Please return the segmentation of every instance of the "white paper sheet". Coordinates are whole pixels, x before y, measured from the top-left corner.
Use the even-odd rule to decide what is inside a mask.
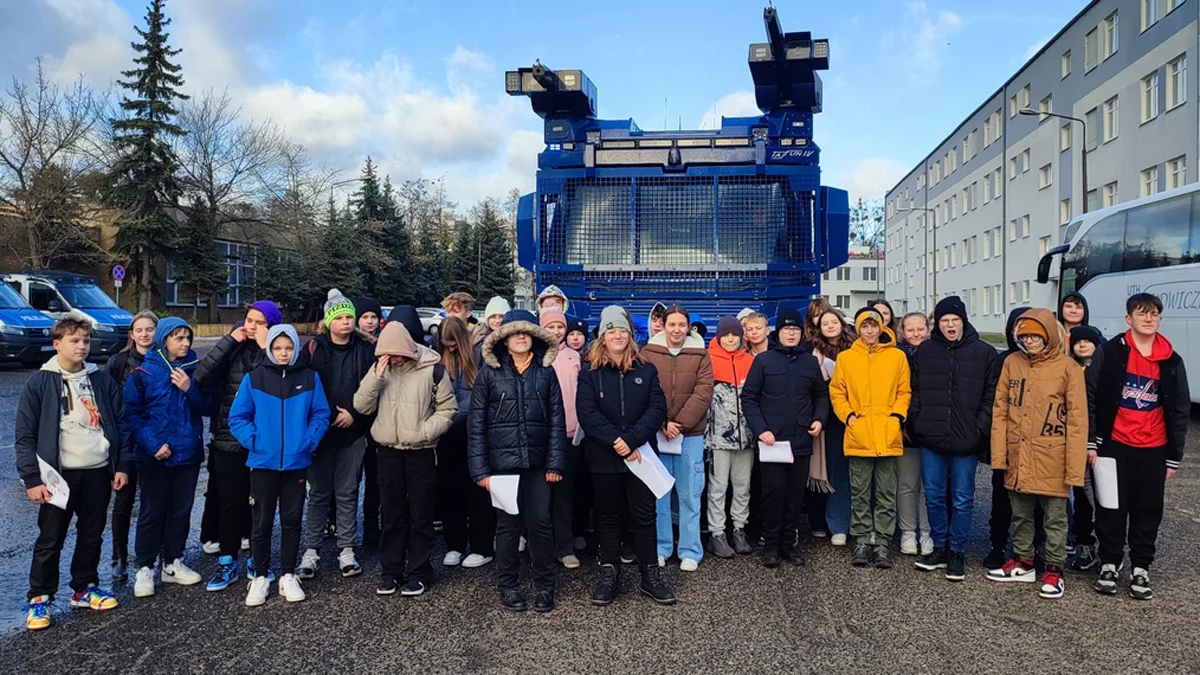
[[[784,463],[789,464],[794,463],[794,459],[789,441],[779,441],[778,439],[774,445],[768,445],[760,441],[759,444],[759,458],[760,462],[769,463]]]
[[[678,455],[682,455],[683,437],[682,432],[673,439],[668,439],[662,431],[656,432],[658,448],[660,454]]]
[[[1117,466],[1115,458],[1109,457],[1099,457],[1093,469],[1093,487],[1099,506],[1108,509],[1118,509],[1119,499],[1117,472]]]
[[[641,462],[627,460],[626,465],[632,473],[645,483],[658,500],[668,494],[674,485],[675,481],[648,443],[638,448],[641,456]]]
[[[576,447],[580,446],[585,436],[585,433],[583,429],[582,425],[577,425],[577,429],[573,437],[572,441],[572,445]]]
[[[489,491],[491,495],[492,505],[510,515],[519,515],[518,500],[519,475],[492,475],[489,481]]]
[[[49,503],[61,509],[66,510],[70,494],[69,486],[61,474],[42,458],[38,457],[40,476],[43,484],[51,494]]]

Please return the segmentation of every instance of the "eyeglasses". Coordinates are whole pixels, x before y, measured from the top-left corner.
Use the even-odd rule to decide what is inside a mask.
[[[1018,339],[1026,342],[1031,341],[1044,339],[1041,335],[1035,334],[1024,334],[1018,336]]]

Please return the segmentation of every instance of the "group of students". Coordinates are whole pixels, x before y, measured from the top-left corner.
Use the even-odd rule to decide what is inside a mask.
[[[472,296],[455,292],[443,304],[448,313],[428,346],[415,308],[397,305],[385,319],[380,302],[330,291],[318,335],[305,344],[270,300],[250,304],[244,319],[201,360],[192,349],[193,331],[184,320],[142,312],[132,321],[129,346],[101,369],[88,362],[91,322],[72,313],[51,331],[56,354],[28,381],[18,409],[15,444],[18,469],[31,499],[41,504],[30,576],[27,628],[48,628],[63,543],[73,516],[79,532],[71,568],[72,606],[111,610],[118,600],[99,586],[98,566],[109,501],[113,493],[113,579],[126,578],[132,499],[138,493],[134,597],[154,595],[156,571],[163,584],[194,585],[203,579],[182,562],[204,449],[203,416],[212,418],[201,534],[204,551],[220,557],[206,590],[223,591],[243,575],[250,581],[245,605],[265,604],[272,580],[271,536],[278,515],[280,535],[278,594],[292,603],[306,599],[300,581],[318,574],[324,539],[336,535],[337,569],[345,577],[358,576],[359,485],[365,475],[362,542],[378,548],[380,595],[421,595],[435,578],[431,557],[440,523],[446,544],[443,566],[481,567],[494,561],[501,602],[511,610],[529,608],[519,582],[520,551],[529,549],[535,611],[555,608],[556,567],[577,568],[593,525],[600,565],[592,603],[610,605],[621,591],[621,564],[637,563],[641,593],[664,605],[676,600],[660,569],[674,556],[683,572],[697,571],[706,551],[725,559],[760,548],[763,566],[804,565],[800,527],[805,513],[813,536],[852,546],[851,565],[891,568],[898,522],[901,554],[917,556],[916,567],[962,581],[973,513],[976,463],[989,462],[994,471],[988,580],[1036,582],[1038,547],[1043,548],[1042,598],[1062,597],[1070,516],[1077,570],[1101,569],[1095,590],[1115,594],[1128,539],[1133,598],[1152,598],[1148,572],[1163,511],[1163,489],[1183,455],[1190,399],[1183,362],[1157,330],[1163,306],[1156,296],[1138,293],[1127,302],[1129,330],[1106,341],[1089,325],[1083,296],[1068,295],[1058,310],[1014,309],[1006,332],[1010,349],[1004,355],[980,339],[956,295],[940,300],[931,319],[916,312],[898,320],[884,299],[856,311],[852,326],[825,300],[779,311],[772,333],[767,316],[749,309],[721,319],[710,342],[684,307],[656,305],[648,318],[649,340],[638,344],[631,315],[619,306],[606,307],[592,335],[557,288],[549,286],[538,298],[536,315],[493,297],[476,323]],[[1091,469],[1102,457],[1115,466],[1117,504],[1095,502]],[[656,458],[674,482],[661,499],[629,466]],[[493,493],[515,481],[515,508],[493,508]]]

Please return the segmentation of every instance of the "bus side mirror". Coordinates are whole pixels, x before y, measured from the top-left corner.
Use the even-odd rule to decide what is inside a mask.
[[[1066,252],[1069,247],[1064,244],[1052,248],[1039,260],[1036,279],[1037,283],[1042,284],[1048,283],[1053,258]]]

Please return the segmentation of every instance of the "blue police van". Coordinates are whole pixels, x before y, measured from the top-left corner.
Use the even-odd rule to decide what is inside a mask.
[[[106,358],[121,350],[127,342],[130,324],[134,315],[120,308],[97,284],[95,277],[73,273],[46,270],[6,276],[6,281],[35,309],[54,320],[64,317],[70,310],[77,310],[92,319],[94,331],[91,352],[92,358]]]
[[[39,364],[47,359],[53,348],[51,344],[50,329],[53,324],[53,320],[30,306],[9,282],[8,277],[3,277],[4,283],[0,283],[0,363],[17,362],[30,366]]]

